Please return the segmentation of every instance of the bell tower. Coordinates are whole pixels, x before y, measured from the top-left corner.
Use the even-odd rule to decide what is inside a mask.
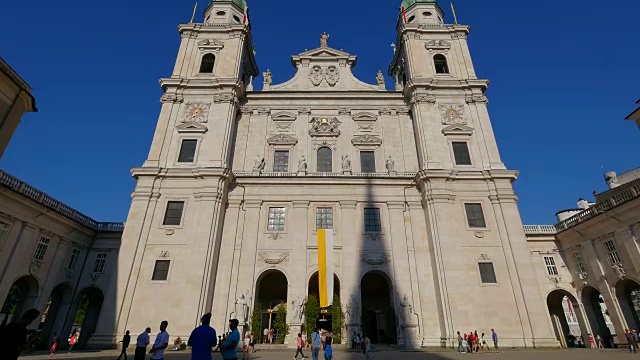
[[[503,316],[520,319],[517,325],[502,325],[502,331],[524,339],[520,346],[555,346],[556,341],[539,288],[528,276],[534,272],[512,185],[518,172],[506,169],[501,160],[487,108],[488,100],[485,94],[490,81],[477,78],[467,43],[470,26],[444,23],[444,13],[435,0],[403,0],[397,23],[397,45],[393,60],[389,67],[389,74],[396,79],[396,91],[401,92],[410,112],[413,127],[420,170],[416,177],[417,188],[420,192],[427,225],[428,242],[438,252],[433,254],[434,271],[442,281],[437,283],[441,317],[437,331],[432,328],[425,329],[425,337],[433,339],[455,339],[455,329],[473,327],[472,322],[458,310],[464,306],[465,293],[457,290],[466,286],[450,275],[461,271],[472,275],[483,265],[505,270],[495,272],[496,282],[505,285],[491,292],[495,299],[507,299],[500,306]],[[461,250],[470,248],[474,254],[467,257],[463,265],[458,261]],[[476,215],[483,220],[479,223],[474,221]],[[495,319],[476,320],[481,323]],[[474,257],[479,253],[483,254],[480,259]]]
[[[179,307],[163,310],[165,317],[173,319],[172,327],[176,333],[187,335],[203,314],[212,311],[216,272],[228,193],[233,180],[231,170],[233,141],[241,104],[246,101],[246,93],[258,71],[252,46],[251,33],[246,0],[217,0],[211,2],[204,11],[204,22],[177,25],[181,40],[173,70],[170,76],[159,80],[164,93],[161,97],[161,108],[148,157],[142,167],[131,169],[136,183],[119,257],[117,330],[120,337],[127,328],[145,328],[144,314],[149,305],[147,300],[139,294],[154,293],[160,284],[167,283],[173,276],[172,292],[183,294],[200,294],[184,298]],[[161,277],[162,281],[153,280],[150,274],[161,262],[171,274]],[[178,281],[193,278],[193,269],[198,269],[198,281]],[[129,281],[130,278],[141,278],[145,281]]]

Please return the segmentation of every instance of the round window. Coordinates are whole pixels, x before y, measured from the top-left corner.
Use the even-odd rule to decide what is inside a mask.
[[[432,13],[430,12],[423,12],[423,16],[428,17],[432,15]]]
[[[240,18],[238,16],[234,15],[233,18],[237,23],[240,23]]]
[[[222,16],[226,15],[226,12],[222,11],[219,11],[217,12],[216,13],[217,16]]]
[[[415,16],[412,16],[408,18],[408,22],[413,22],[411,21],[415,20]]]

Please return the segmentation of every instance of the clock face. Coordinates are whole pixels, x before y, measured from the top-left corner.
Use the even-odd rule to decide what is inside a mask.
[[[460,112],[457,110],[453,108],[449,108],[446,112],[446,118],[450,120],[454,120],[460,118]]]
[[[190,104],[186,111],[186,120],[189,121],[201,121],[205,120],[206,115],[207,111],[208,110],[206,105],[204,104],[197,103],[195,104]]]

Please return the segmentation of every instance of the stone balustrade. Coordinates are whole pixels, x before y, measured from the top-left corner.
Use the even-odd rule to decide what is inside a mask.
[[[108,223],[98,222],[50,196],[2,170],[0,170],[0,186],[3,186],[19,193],[42,205],[55,211],[96,231],[117,232],[122,232],[124,229],[124,223]]]

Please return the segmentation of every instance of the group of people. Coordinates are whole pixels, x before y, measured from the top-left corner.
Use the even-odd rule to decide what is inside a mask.
[[[352,349],[360,350],[364,355],[365,359],[371,359],[370,353],[371,347],[371,341],[366,335],[362,338],[361,334],[354,331],[352,337],[351,344]]]
[[[461,334],[459,330],[457,333],[457,338],[458,344],[457,351],[465,353],[474,353],[483,352],[490,349],[490,348],[485,338],[485,333],[481,333],[479,337],[477,330],[475,330],[468,333]],[[491,329],[491,340],[493,343],[494,350],[497,352],[501,351],[498,344],[498,336],[494,329]]]
[[[236,318],[229,321],[229,326],[230,332],[221,338],[218,338],[215,329],[210,326],[211,314],[207,313],[201,317],[201,325],[194,329],[189,337],[186,345],[192,349],[191,356],[191,360],[212,360],[212,349],[217,345],[222,354],[223,360],[238,360],[236,349],[240,341],[240,335],[237,329],[239,322]],[[165,351],[169,346],[169,335],[167,331],[168,321],[162,321],[160,325],[160,331],[157,335],[154,344],[148,352],[151,360],[163,360]],[[147,328],[137,337],[134,360],[144,360],[147,353],[147,348],[150,343],[149,335],[151,332],[151,328]],[[120,355],[117,360],[122,358],[127,359],[127,349],[130,344],[131,339],[129,330],[127,330],[121,341],[122,345],[122,350]],[[182,345],[181,339],[179,344],[174,343],[174,347]]]
[[[311,335],[311,339],[308,343],[303,339],[302,333],[298,333],[297,342],[297,349],[293,360],[297,360],[299,353],[302,359],[306,358],[303,352],[303,348],[310,347],[312,358],[312,360],[318,360],[319,352],[321,348],[324,349],[324,360],[332,360],[333,354],[332,344],[333,342],[333,333],[329,331],[320,331],[316,327]]]
[[[263,331],[263,335],[262,342],[265,343],[273,343],[274,341],[275,335],[275,331],[273,328],[267,329],[269,328],[265,328]]]
[[[254,336],[252,332],[250,332],[246,334],[245,335],[243,343],[243,349],[244,359],[247,359],[251,357],[251,355],[255,350],[255,345]]]

